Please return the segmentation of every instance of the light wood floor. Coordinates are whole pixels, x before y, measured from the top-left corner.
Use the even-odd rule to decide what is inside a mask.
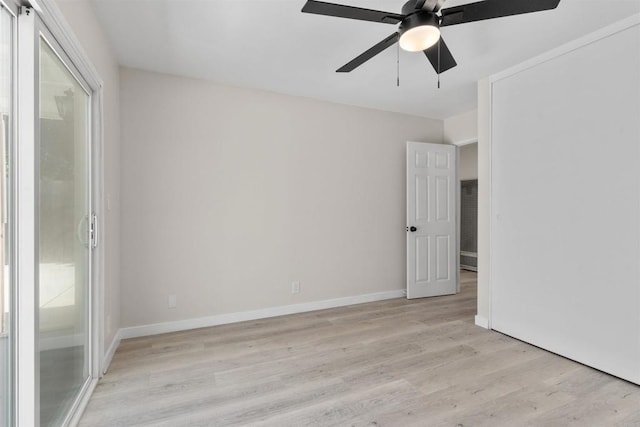
[[[99,382],[82,421],[82,426],[204,426],[251,425],[274,426],[524,426],[640,426],[640,387],[631,384],[508,337],[473,325],[476,304],[475,274],[465,272],[460,295],[409,301],[398,299],[303,314],[123,341],[115,356],[108,374]]]

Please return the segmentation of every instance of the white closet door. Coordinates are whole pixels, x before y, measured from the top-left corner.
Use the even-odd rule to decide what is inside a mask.
[[[492,328],[625,379],[640,383],[640,120],[640,26],[636,23],[537,64],[494,82],[492,92],[492,199],[491,248]]]

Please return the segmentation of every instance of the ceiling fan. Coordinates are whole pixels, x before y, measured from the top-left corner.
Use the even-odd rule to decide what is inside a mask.
[[[398,30],[335,71],[338,72],[350,72],[397,42],[402,49],[411,52],[423,51],[435,70],[439,74],[455,67],[457,63],[441,36],[440,27],[502,17],[554,9],[561,0],[486,0],[445,9],[441,9],[446,0],[409,0],[403,6],[400,14],[312,0],[308,0],[301,12],[397,25]]]

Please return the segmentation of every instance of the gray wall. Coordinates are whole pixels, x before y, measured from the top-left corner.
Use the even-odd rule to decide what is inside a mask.
[[[122,219],[122,326],[134,326],[393,290],[405,289],[405,141],[443,142],[443,121],[365,109],[129,69],[121,69],[123,214]],[[166,308],[169,294],[177,295],[177,309]],[[300,281],[301,293],[291,294],[291,281]]]
[[[470,180],[478,178],[478,143],[474,143],[461,146],[459,150],[459,174],[460,180]]]
[[[459,175],[461,180],[478,179],[477,158],[477,143],[468,143],[471,141],[477,141],[478,135],[478,110],[473,110],[462,114],[444,119],[444,142],[448,144],[455,144],[466,143],[460,147],[459,156]]]

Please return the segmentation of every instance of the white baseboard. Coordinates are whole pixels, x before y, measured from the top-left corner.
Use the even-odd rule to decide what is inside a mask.
[[[383,292],[326,300],[281,306],[249,311],[239,312],[184,320],[121,328],[119,332],[122,339],[146,336],[220,325],[292,314],[345,306],[397,298],[406,297],[403,289]]]
[[[102,371],[103,374],[106,373],[122,338],[122,329],[118,329],[115,334],[113,339],[110,345],[105,353],[103,358]]]
[[[477,315],[475,317],[475,325],[486,329],[490,329],[489,320],[483,316]]]

